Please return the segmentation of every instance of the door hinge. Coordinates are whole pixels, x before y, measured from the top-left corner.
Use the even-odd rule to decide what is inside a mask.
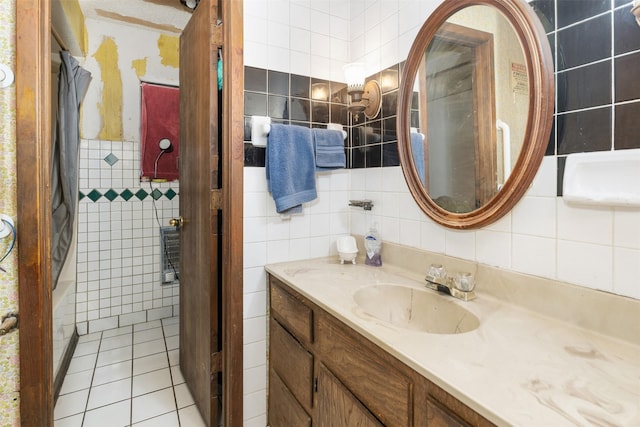
[[[220,352],[215,352],[211,354],[211,373],[212,375],[221,372],[222,368],[222,353]]]
[[[214,189],[212,190],[211,191],[211,209],[214,210],[222,210],[223,198],[222,189]]]

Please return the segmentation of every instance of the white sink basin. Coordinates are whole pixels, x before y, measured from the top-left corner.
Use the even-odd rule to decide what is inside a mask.
[[[390,285],[373,285],[360,289],[354,294],[354,298],[360,309],[367,315],[400,328],[436,334],[455,334],[468,332],[477,328],[480,323],[478,318],[472,313],[455,302],[452,297],[441,296],[430,290],[423,290],[405,286]]]

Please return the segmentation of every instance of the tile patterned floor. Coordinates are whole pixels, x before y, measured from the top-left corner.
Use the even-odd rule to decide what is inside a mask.
[[[178,318],[170,318],[82,336],[80,338],[63,384],[54,412],[54,427],[148,427],[200,427],[205,425],[184,382],[179,366],[179,345]]]

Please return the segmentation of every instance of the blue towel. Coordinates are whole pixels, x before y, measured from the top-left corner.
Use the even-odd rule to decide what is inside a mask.
[[[313,200],[317,197],[315,177],[315,162],[311,129],[299,126],[293,126],[278,124],[271,124],[266,150],[265,166],[268,189],[272,194],[276,205],[276,212],[281,213],[296,213],[301,212],[302,204]]]
[[[344,168],[346,164],[346,157],[344,149],[344,139],[342,131],[329,129],[318,129],[313,129],[316,166],[319,170],[324,170],[340,168]]]
[[[411,142],[411,148],[415,166],[421,181],[424,186],[425,183],[425,166],[424,159],[425,161],[424,142],[423,143],[424,137],[422,133],[411,132],[410,136]]]

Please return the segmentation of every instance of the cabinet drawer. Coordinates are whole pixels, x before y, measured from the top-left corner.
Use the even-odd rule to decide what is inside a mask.
[[[285,291],[278,285],[279,280],[272,277],[270,279],[270,305],[273,316],[293,335],[302,342],[313,342],[313,314],[312,310],[290,294]]]
[[[471,427],[458,417],[436,402],[435,401],[427,400],[427,420],[429,427]]]
[[[274,370],[270,368],[269,379],[269,403],[268,418],[270,427],[311,427],[311,418],[299,404]]]
[[[278,375],[297,400],[306,410],[310,412],[313,404],[313,356],[309,353],[276,321],[272,318],[270,321],[270,366]]]
[[[413,392],[411,380],[399,371],[393,368],[389,362],[379,355],[381,351],[376,347],[365,342],[365,338],[348,331],[346,326],[321,314],[317,319],[316,345],[322,355],[323,362],[348,389],[386,426],[410,426],[413,420],[412,413]]]

